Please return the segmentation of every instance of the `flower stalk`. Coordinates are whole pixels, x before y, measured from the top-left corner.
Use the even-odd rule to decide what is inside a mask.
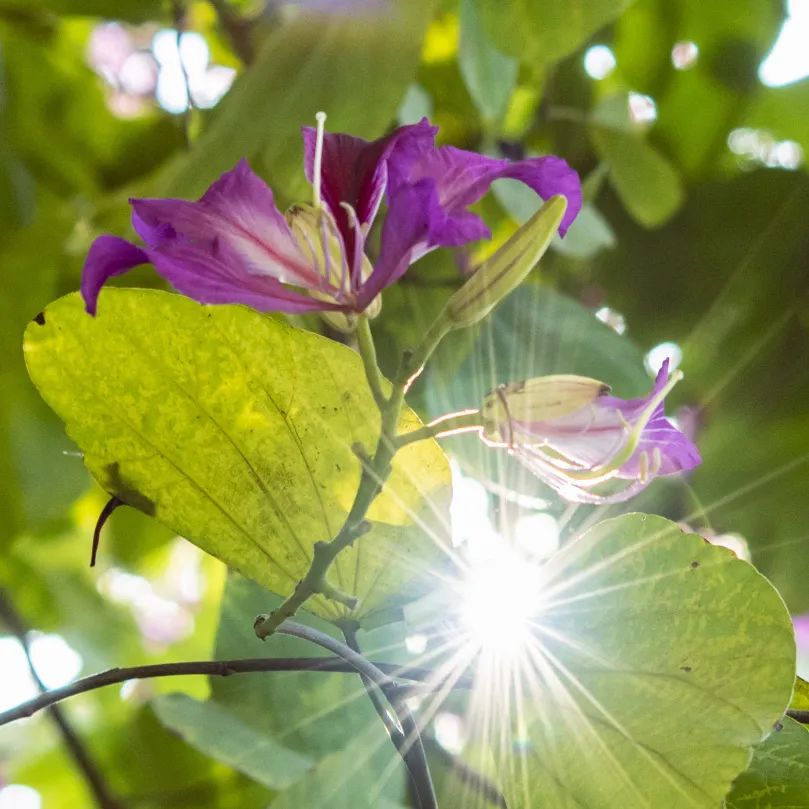
[[[367,318],[360,316],[357,331],[358,345],[368,383],[380,411],[381,423],[380,434],[372,456],[368,457],[358,448],[357,452],[362,468],[360,479],[353,503],[341,528],[332,540],[315,543],[310,567],[288,598],[272,613],[258,615],[254,623],[255,634],[262,640],[270,636],[312,596],[320,594],[354,610],[358,603],[355,597],[344,593],[330,583],[327,576],[330,567],[340,552],[352,545],[355,540],[371,528],[365,517],[368,510],[388,479],[394,454],[405,444],[399,442],[397,432],[406,390],[419,374],[425,363],[446,331],[429,332],[420,346],[414,351],[405,351],[388,397],[384,394],[373,338]]]

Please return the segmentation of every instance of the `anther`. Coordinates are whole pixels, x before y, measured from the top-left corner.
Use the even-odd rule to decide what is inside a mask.
[[[638,477],[641,483],[646,483],[649,478],[649,457],[647,451],[642,451],[639,455],[638,462],[639,460],[639,473]]]

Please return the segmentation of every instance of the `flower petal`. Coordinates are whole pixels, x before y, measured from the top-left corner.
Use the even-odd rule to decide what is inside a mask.
[[[424,118],[419,123],[398,128],[388,136],[372,141],[340,133],[328,133],[324,135],[321,169],[321,194],[341,229],[349,251],[352,246],[349,242],[353,239],[345,211],[339,203],[344,202],[353,207],[361,225],[367,225],[374,219],[380,204],[387,180],[387,161],[393,150],[409,143],[432,143],[437,129]],[[313,127],[303,127],[302,131],[304,142],[304,162],[305,174],[309,182],[313,182],[314,161],[317,133]]]
[[[659,477],[693,469],[701,463],[701,458],[697,448],[689,438],[664,417],[662,404],[644,429],[637,449],[628,462],[622,466],[619,473],[620,477],[636,477],[640,471],[640,456],[644,451],[651,460],[655,449],[660,453],[660,468],[654,473]]]
[[[427,250],[427,238],[431,223],[443,215],[438,205],[435,183],[432,179],[425,179],[413,185],[402,185],[395,191],[383,225],[380,243],[380,253],[371,275],[359,291],[358,302],[361,307],[366,307],[382,289],[399,279],[413,262]]]
[[[132,268],[150,261],[148,254],[140,248],[121,238],[109,235],[99,236],[93,243],[84,262],[81,283],[81,293],[84,299],[86,311],[93,316],[96,312],[98,295],[105,282],[112,277],[120,275]]]
[[[234,303],[247,305],[260,311],[281,311],[289,313],[342,310],[338,304],[322,301],[288,288],[276,278],[249,271],[225,241],[215,241],[210,245],[199,246],[185,240],[175,239],[149,250],[148,254],[157,271],[181,293],[202,303]]]
[[[495,180],[503,178],[516,179],[529,186],[544,200],[558,193],[567,198],[568,206],[559,231],[563,236],[582,206],[581,188],[578,176],[563,159],[553,156],[534,158],[513,162],[505,159],[496,159],[448,146],[436,148],[418,141],[398,149],[390,157],[391,178],[396,177],[396,183],[414,183],[426,177],[435,179],[440,205],[445,214],[444,220],[433,223],[430,235],[430,246],[459,245],[471,240],[488,236],[489,232],[484,223],[465,209],[483,197]]]
[[[227,246],[234,260],[241,264],[247,273],[267,276],[299,286],[320,289],[323,280],[301,251],[284,218],[275,206],[272,191],[249,167],[243,159],[233,170],[222,175],[197,202],[173,199],[133,199],[133,226],[150,247],[161,248],[171,242],[188,242],[203,251],[213,252],[217,245]]]

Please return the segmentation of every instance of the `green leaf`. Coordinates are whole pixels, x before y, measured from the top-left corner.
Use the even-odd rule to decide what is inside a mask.
[[[278,799],[278,806],[321,807],[388,807],[384,799],[400,800],[404,791],[404,770],[356,674],[311,672],[245,674],[234,677],[210,677],[212,699],[256,733],[279,741],[286,747],[318,760],[316,765]],[[252,617],[259,611],[273,608],[278,600],[252,582],[235,575],[229,578],[222,602],[221,619],[214,653],[217,660],[250,655],[271,657],[318,656],[328,653],[298,638],[276,635],[261,644],[252,630]],[[371,659],[395,662],[414,662],[404,654],[404,627],[397,623],[371,633],[360,632],[359,640],[364,653]],[[313,627],[339,637],[334,627],[317,618],[304,614],[300,618]],[[380,796],[374,796],[387,780]]]
[[[318,759],[342,747],[367,724],[378,721],[357,677],[341,673],[305,672],[243,674],[235,677],[209,677],[212,698],[256,731],[280,740],[285,747]],[[328,653],[300,639],[275,634],[263,643],[256,638],[251,621],[257,613],[273,609],[280,603],[279,597],[269,593],[255,583],[236,575],[230,575],[222,601],[214,654],[216,660],[251,656],[264,657],[324,656]],[[341,637],[329,623],[303,612],[298,619],[335,637]],[[369,652],[363,642],[364,652]]]
[[[152,701],[152,707],[163,725],[177,733],[187,742],[202,752],[232,767],[271,789],[283,790],[300,778],[312,764],[311,760],[285,747],[272,738],[255,730],[235,716],[225,707],[213,701],[201,702],[182,694],[169,694]]]
[[[551,3],[540,0],[513,0],[505,4],[500,0],[477,0],[482,19],[486,27],[496,44],[506,52],[533,66],[548,65],[562,58],[584,43],[596,30],[616,17],[631,4],[632,0],[561,0]]]
[[[805,809],[809,804],[809,732],[805,727],[788,717],[784,717],[781,729],[773,733],[755,749],[752,761],[749,767],[735,782],[725,802],[725,809]]]
[[[800,677],[796,677],[795,682],[792,700],[790,704],[790,708],[796,710],[809,710],[809,683]]]
[[[517,707],[522,754],[498,762],[497,772],[511,774],[501,779],[510,809],[526,809],[540,805],[561,809],[584,809],[660,807],[667,809],[716,809],[750,759],[750,748],[764,738],[783,715],[794,681],[795,647],[790,618],[778,593],[750,564],[661,518],[638,513],[603,521],[565,547],[542,570],[544,604],[536,619],[536,645],[525,663],[528,674],[521,691],[532,696]]]
[[[609,166],[609,178],[631,216],[648,229],[662,225],[679,209],[685,197],[680,176],[675,168],[658,150],[637,134],[609,128],[592,127],[591,136],[595,150]]]
[[[399,803],[385,797],[383,793],[402,794],[402,765],[393,749],[378,720],[367,725],[341,750],[330,753],[292,787],[272,802],[269,809],[301,809],[305,807],[327,807],[331,809],[403,809]]]
[[[366,384],[359,355],[339,344],[241,306],[202,306],[182,296],[155,291],[111,289],[102,294],[97,318],[86,316],[78,294],[55,301],[26,331],[25,350],[29,373],[47,402],[67,423],[68,432],[85,453],[85,463],[104,488],[129,505],[144,511],[272,591],[287,595],[308,568],[314,543],[334,536],[348,513],[361,472],[352,446],[358,443],[370,450],[378,437],[379,415]],[[336,584],[361,598],[358,618],[407,596],[405,585],[417,569],[427,571],[440,549],[424,519],[440,520],[448,493],[449,469],[436,442],[419,442],[397,455],[388,485],[367,513],[374,530],[339,557],[331,574]],[[319,597],[309,603],[316,613],[332,618],[341,617],[345,608]],[[411,430],[420,423],[412,411],[405,411],[401,424]]]
[[[88,16],[95,16],[134,22],[157,21],[164,18],[164,4],[159,0],[0,0],[0,11],[16,12],[20,10],[30,13],[35,10],[65,15]]]
[[[284,190],[291,199],[310,195],[302,173],[303,155],[300,127],[314,124],[314,115],[319,109],[328,112],[328,129],[369,137],[380,136],[393,119],[407,88],[414,79],[424,32],[432,14],[434,0],[398,0],[387,5],[385,14],[300,14],[274,27],[264,41],[254,63],[245,71],[213,114],[211,122],[189,152],[163,177],[163,184],[173,195],[186,196],[201,192],[215,178],[242,157],[261,157],[268,167],[272,187]]]
[[[460,0],[460,39],[458,59],[460,71],[469,92],[484,120],[488,123],[495,123],[501,120],[506,111],[517,78],[518,68],[517,61],[501,53],[489,40],[486,32],[481,24],[474,0]]]

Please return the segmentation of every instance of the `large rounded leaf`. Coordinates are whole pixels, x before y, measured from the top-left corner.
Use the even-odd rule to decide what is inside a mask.
[[[736,781],[725,803],[725,809],[806,809],[809,805],[809,731],[803,726],[786,716],[776,732],[772,733],[755,751],[750,766]]]
[[[153,291],[110,289],[103,294],[96,319],[85,314],[80,297],[72,294],[51,304],[26,331],[25,352],[30,375],[47,402],[66,421],[69,434],[84,451],[86,465],[107,491],[157,518],[227,564],[279,594],[288,594],[308,568],[314,542],[334,537],[345,518],[358,483],[360,467],[351,446],[358,443],[371,451],[379,433],[379,415],[366,384],[359,356],[344,346],[241,306],[202,306],[182,296]],[[361,598],[359,618],[399,597],[416,570],[428,568],[438,546],[423,522],[443,513],[450,478],[446,461],[436,442],[422,442],[399,453],[388,487],[372,506],[373,531],[340,556],[331,575],[337,585]],[[323,598],[310,603],[323,617],[339,617],[345,610]],[[408,410],[402,420],[412,428],[419,420]]]
[[[736,776],[748,766],[752,747],[771,731],[789,702],[794,676],[795,646],[789,616],[777,592],[751,565],[658,517],[634,514],[602,522],[562,550],[543,570],[545,604],[537,621],[537,643],[522,670],[524,696],[514,713],[521,744],[496,766],[510,809],[606,809],[718,809]]]

